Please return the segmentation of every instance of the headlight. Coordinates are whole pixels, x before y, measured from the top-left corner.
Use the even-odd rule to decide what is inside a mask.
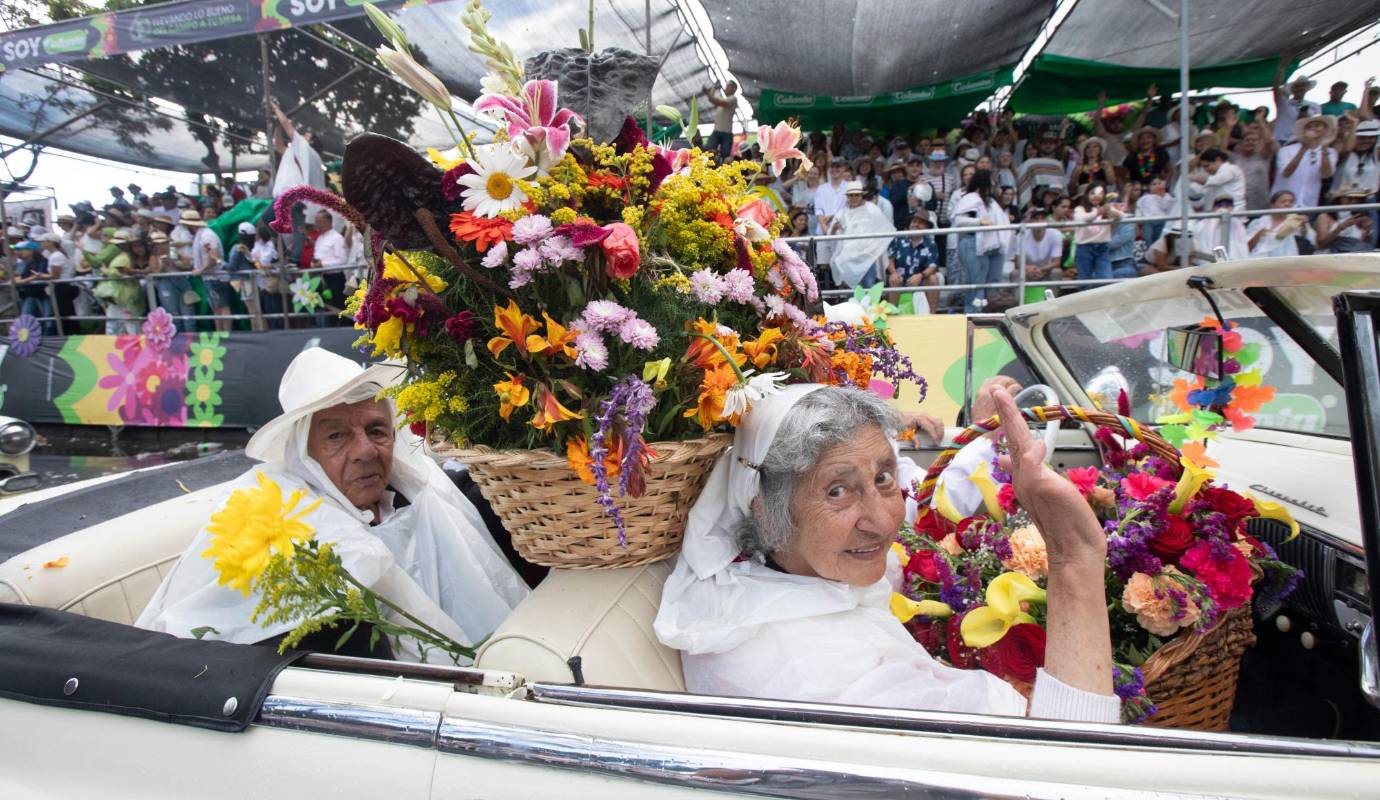
[[[0,417],[0,453],[11,456],[23,455],[33,449],[36,439],[35,431],[29,424],[20,420],[8,417]]]

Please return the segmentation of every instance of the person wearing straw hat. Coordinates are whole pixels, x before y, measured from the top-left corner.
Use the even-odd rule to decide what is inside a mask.
[[[237,489],[259,485],[261,475],[278,483],[284,493],[305,491],[308,503],[322,502],[303,517],[318,541],[331,543],[345,570],[376,593],[457,642],[471,646],[491,633],[529,592],[485,529],[483,518],[406,428],[399,429],[393,401],[377,396],[405,373],[401,365],[381,364],[363,368],[351,360],[314,346],[294,357],[284,374],[278,391],[283,413],[260,428],[245,447],[246,455],[261,463],[225,486],[225,501]],[[164,580],[135,625],[188,638],[195,629],[210,628],[205,638],[241,643],[267,642],[295,628],[301,619],[263,627],[249,620],[259,598],[219,584],[212,560],[203,556],[213,535],[204,527]],[[395,656],[416,661],[422,656],[415,642],[404,638]],[[304,646],[331,650],[340,630]],[[370,655],[368,633],[351,637]]]
[[[1296,128],[1297,140],[1280,148],[1275,158],[1276,174],[1272,192],[1289,191],[1293,193],[1300,207],[1318,206],[1322,182],[1332,177],[1337,163],[1337,151],[1331,145],[1336,135],[1336,119],[1330,116],[1314,116],[1300,121]]]
[[[104,303],[107,320],[105,331],[107,335],[138,335],[139,323],[136,318],[142,316],[145,310],[143,294],[137,276],[144,273],[142,266],[135,263],[131,253],[131,245],[136,239],[130,228],[123,227],[114,230],[107,242],[117,248],[117,253],[100,269],[106,279],[97,282],[93,288],[93,295]]]
[[[1346,148],[1347,154],[1342,158],[1335,175],[1334,183],[1341,186],[1358,186],[1368,190],[1368,196],[1374,197],[1380,190],[1380,131],[1380,122],[1375,119],[1364,119],[1357,124],[1350,135],[1351,140]]]
[[[1141,127],[1134,132],[1132,139],[1135,149],[1123,160],[1122,165],[1129,179],[1136,182],[1147,184],[1156,177],[1167,179],[1171,171],[1171,161],[1168,151],[1162,145],[1162,135],[1158,129],[1153,127]]]
[[[217,331],[228,333],[231,329],[230,308],[232,287],[222,277],[221,267],[225,259],[223,246],[218,235],[208,227],[206,222],[198,212],[190,210],[182,213],[181,218],[182,225],[194,232],[190,248],[190,269],[196,275],[201,276],[206,291],[208,303],[216,317],[214,323]]]
[[[1084,140],[1080,152],[1080,159],[1075,163],[1070,163],[1066,179],[1071,193],[1076,193],[1077,187],[1096,182],[1110,185],[1115,183],[1116,175],[1113,165],[1105,156],[1107,142],[1100,136],[1091,136]]]
[[[832,276],[836,286],[869,288],[880,279],[880,260],[887,251],[890,241],[887,236],[875,238],[846,240],[837,243],[830,262]],[[856,234],[891,233],[896,230],[891,217],[876,204],[867,202],[865,198],[866,189],[861,182],[855,180],[845,184],[844,191],[847,205],[835,215],[828,233],[833,234]]]
[[[1375,228],[1371,214],[1365,211],[1356,212],[1344,210],[1333,212],[1320,212],[1316,221],[1317,244],[1319,252],[1336,253],[1353,253],[1373,250],[1375,245]],[[1357,185],[1345,185],[1330,194],[1331,203],[1342,205],[1356,205],[1364,202],[1369,195],[1368,188]]]
[[[1306,99],[1306,93],[1316,85],[1316,81],[1310,79],[1304,75],[1299,75],[1285,87],[1282,83],[1285,73],[1295,54],[1287,52],[1281,55],[1272,84],[1272,92],[1276,108],[1276,116],[1273,132],[1277,141],[1284,143],[1295,137],[1297,122],[1310,104]]]
[[[1106,536],[1078,489],[1043,464],[1044,445],[1034,438],[1008,393],[992,390],[1010,449],[1009,461],[1017,498],[1032,514],[1049,550],[1051,623],[1045,667],[1038,672],[1030,701],[992,673],[951,668],[933,659],[888,609],[902,569],[891,547],[900,526],[916,509],[901,490],[920,469],[896,453],[897,416],[886,402],[862,389],[793,385],[755,403],[736,430],[733,447],[721,456],[690,513],[681,555],[665,584],[654,629],[661,642],[681,651],[686,685],[693,693],[1117,723],[1121,705],[1113,692],[1109,624],[1102,592]]]

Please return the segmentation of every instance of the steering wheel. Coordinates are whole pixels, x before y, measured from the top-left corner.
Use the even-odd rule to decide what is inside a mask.
[[[1061,404],[1058,394],[1052,387],[1044,384],[1033,384],[1024,388],[1013,398],[1017,407],[1022,408],[1032,405],[1048,406]],[[1046,448],[1045,463],[1051,463],[1054,453],[1060,425],[1060,420],[1054,419],[1045,423],[1044,442]],[[1034,404],[1027,401],[1034,395],[1040,395],[1042,402]]]

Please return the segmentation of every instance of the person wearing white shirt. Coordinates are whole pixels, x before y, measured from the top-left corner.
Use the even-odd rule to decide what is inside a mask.
[[[975,227],[975,233],[961,235],[957,244],[958,260],[962,268],[962,282],[968,284],[998,283],[1001,279],[1005,256],[1003,250],[1003,237],[1001,233],[984,230],[989,227],[1009,224],[1009,217],[992,195],[990,170],[978,170],[973,176],[966,193],[959,198],[952,212],[952,222],[955,227]],[[986,299],[987,289],[965,290],[965,313],[976,313],[980,311],[979,298]]]
[[[816,187],[813,205],[815,219],[818,230],[828,232],[832,226],[833,219],[846,205],[845,183],[844,176],[846,164],[840,159],[831,159],[828,168],[829,181]],[[821,271],[830,265],[836,245],[833,241],[817,242],[816,253],[816,262]]]
[[[1147,192],[1138,199],[1135,209],[1135,217],[1161,217],[1174,215],[1179,209],[1178,199],[1167,191],[1167,182],[1162,178],[1154,178],[1150,182]],[[1153,243],[1159,239],[1165,227],[1165,221],[1142,223],[1142,237],[1144,241]]]
[[[330,297],[338,302],[344,297],[346,274],[343,268],[350,264],[349,247],[342,234],[335,230],[332,216],[325,210],[317,212],[313,219],[313,225],[318,234],[313,244],[313,268],[336,269],[320,273],[322,284],[330,293]],[[316,321],[322,326],[329,324],[328,318],[319,314]]]
[[[1207,208],[1215,206],[1218,197],[1228,197],[1232,200],[1233,210],[1242,211],[1246,209],[1246,182],[1243,170],[1237,165],[1230,163],[1228,153],[1216,148],[1210,148],[1199,156],[1199,165],[1203,168],[1190,174],[1190,194],[1199,193],[1203,196],[1202,207]]]
[[[1336,127],[1335,118],[1329,116],[1309,117],[1301,123],[1297,141],[1281,148],[1276,156],[1276,175],[1273,192],[1289,191],[1294,193],[1298,207],[1312,207],[1318,204],[1322,181],[1332,177],[1337,161],[1337,149],[1328,146],[1335,136]]]
[[[1296,236],[1302,235],[1311,240],[1313,232],[1305,215],[1288,213],[1295,205],[1295,199],[1291,192],[1281,191],[1274,194],[1270,199],[1270,207],[1274,213],[1263,215],[1251,221],[1246,230],[1250,255],[1254,257],[1290,257],[1299,255]]]
[[[230,311],[230,285],[220,278],[221,265],[225,258],[223,246],[218,235],[207,227],[200,214],[194,211],[187,211],[182,213],[182,224],[196,232],[190,248],[192,273],[201,277],[206,291],[208,303],[216,317],[214,322],[218,332],[229,332],[231,328]]]
[[[1380,139],[1380,121],[1373,119],[1365,119],[1357,125],[1353,135],[1354,143],[1338,167],[1333,186],[1358,186],[1366,189],[1373,198],[1380,190],[1380,149],[1376,146]]]
[[[1276,108],[1276,116],[1273,133],[1276,140],[1281,143],[1289,142],[1294,136],[1296,124],[1304,107],[1310,105],[1305,98],[1306,92],[1315,86],[1315,82],[1304,76],[1300,76],[1289,83],[1287,91],[1281,83],[1291,55],[1287,53],[1282,55],[1273,81],[1272,91]]]

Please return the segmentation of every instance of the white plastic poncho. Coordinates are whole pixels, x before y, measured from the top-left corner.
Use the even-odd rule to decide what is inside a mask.
[[[884,238],[847,240],[838,243],[829,262],[836,285],[854,287],[858,286],[866,274],[888,250],[891,240]],[[883,213],[877,205],[866,201],[856,207],[845,207],[839,211],[835,218],[842,234],[860,234],[894,232],[895,228],[890,216]]]
[[[759,474],[746,463],[761,463],[787,413],[799,400],[820,386],[795,384],[755,405],[737,429],[734,446],[720,458],[690,515],[682,552],[665,588],[654,628],[662,643],[681,650],[686,686],[692,692],[733,696],[1008,715],[1026,715],[1027,700],[1003,680],[982,670],[960,670],[941,664],[917,643],[888,610],[898,565],[891,562],[887,577],[867,587],[780,572],[754,559],[740,561],[736,530],[758,492]],[[1120,704],[1115,697],[1096,695],[1066,686],[1041,670],[1029,708],[1030,716],[1110,722],[1119,720]]]
[[[285,496],[296,488],[305,488],[310,498],[323,497],[321,505],[304,518],[320,541],[332,543],[346,570],[371,589],[459,643],[474,644],[497,628],[529,591],[488,534],[480,514],[425,452],[419,439],[404,430],[397,433],[389,485],[411,503],[384,516],[380,524],[371,526],[374,512],[355,509],[306,451],[310,415],[295,421],[281,460],[257,466],[229,484],[227,493],[257,484],[256,473],[261,471],[281,484]],[[156,592],[135,626],[190,638],[192,629],[208,626],[216,630],[203,638],[242,643],[256,643],[293,629],[292,623],[263,627],[249,620],[259,598],[219,585],[211,560],[200,555],[210,546],[210,534],[203,528]],[[373,397],[378,387],[370,383],[340,402],[356,402]],[[406,639],[397,657],[414,661],[418,656],[414,643]]]

